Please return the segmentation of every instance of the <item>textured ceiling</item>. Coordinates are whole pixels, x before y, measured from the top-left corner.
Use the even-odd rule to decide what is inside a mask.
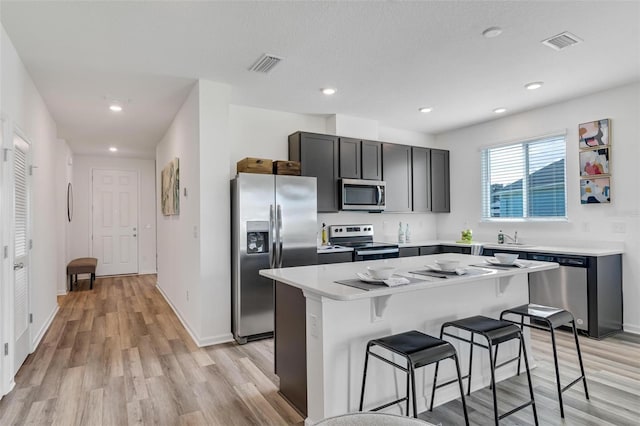
[[[312,114],[342,114],[378,120],[381,125],[434,134],[494,118],[493,108],[505,106],[510,114],[630,82],[640,80],[640,2],[577,1],[357,2],[14,2],[4,0],[0,7],[2,23],[59,125],[59,137],[66,139],[76,153],[102,152],[113,143],[134,154],[150,156],[196,79],[203,78],[232,85],[232,103],[271,109]],[[580,36],[585,42],[558,52],[542,45],[540,41],[565,30]],[[285,58],[269,75],[260,75],[246,70],[261,53],[277,54]],[[109,114],[104,95],[130,101],[121,115]],[[500,26],[504,31],[500,37],[485,40],[480,33],[489,26]],[[524,83],[543,80],[546,84],[538,91],[525,91]],[[328,86],[338,87],[338,94],[325,98],[318,89]],[[416,110],[422,106],[433,106],[433,113],[423,115]]]

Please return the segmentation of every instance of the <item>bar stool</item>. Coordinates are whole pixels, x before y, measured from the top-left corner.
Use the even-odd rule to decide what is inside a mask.
[[[582,380],[584,386],[585,396],[588,401],[589,397],[587,385],[574,317],[570,312],[563,309],[534,304],[528,304],[505,310],[501,314],[500,319],[507,315],[511,314],[520,316],[520,323],[506,319],[506,321],[519,325],[521,329],[525,326],[536,329],[550,332],[552,344],[560,411],[561,417],[564,418],[564,411],[562,393],[574,385]],[[574,380],[563,388],[561,385],[555,335],[555,329],[561,326],[571,323],[581,372],[581,376]],[[546,327],[531,323],[527,324],[523,322],[525,317],[540,322],[545,323]],[[518,358],[518,374],[520,374],[520,362],[521,354],[519,351]]]
[[[450,358],[454,360],[456,367],[464,414],[465,424],[469,425],[467,410],[459,365],[456,350],[450,343],[415,330],[371,340],[367,344],[361,395],[359,408],[362,412],[363,407],[369,355],[370,355],[407,373],[407,388],[406,397],[384,404],[371,410],[376,411],[406,400],[406,412],[409,416],[410,401],[409,396],[410,386],[413,405],[413,417],[417,418],[415,382],[415,369]],[[407,368],[371,351],[373,346],[378,346],[406,358]],[[446,384],[455,383],[455,379]]]
[[[498,425],[500,420],[530,405],[532,406],[535,425],[538,426],[538,419],[525,344],[520,328],[510,322],[495,319],[483,316],[474,316],[444,323],[441,328],[440,338],[446,336],[470,343],[469,372],[462,379],[468,379],[468,388],[467,395],[470,395],[473,352],[473,347],[478,346],[488,349],[491,374],[491,387],[493,395],[493,403],[495,424]],[[516,358],[510,359],[496,366],[498,345],[514,339],[519,339],[519,348],[523,351],[530,395],[529,401],[499,416],[498,410],[495,376],[495,370],[516,360]],[[471,333],[470,340],[445,332],[446,327],[454,327]],[[487,345],[481,344],[474,341],[476,333],[482,336],[487,340]],[[435,378],[433,384],[433,393],[437,388]],[[433,406],[433,394],[432,392],[431,409]],[[496,352],[494,357],[493,349],[495,345]],[[438,367],[436,364],[436,377]]]

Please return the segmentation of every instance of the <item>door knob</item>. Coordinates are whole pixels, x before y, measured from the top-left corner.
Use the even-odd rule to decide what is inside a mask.
[[[14,271],[17,270],[21,269],[25,266],[24,265],[23,263],[17,263],[19,264],[14,264]]]
[[[133,237],[136,237],[137,235],[138,234],[133,234]]]

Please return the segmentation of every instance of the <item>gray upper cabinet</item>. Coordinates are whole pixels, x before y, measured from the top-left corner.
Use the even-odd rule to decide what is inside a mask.
[[[361,140],[341,137],[339,138],[340,160],[340,170],[339,177],[343,178],[360,179],[361,177]]]
[[[411,147],[402,145],[383,143],[383,178],[386,183],[386,211],[393,212],[408,212],[412,211],[412,162]]]
[[[362,179],[382,181],[383,172],[382,174],[382,142],[368,141],[364,140],[361,145],[362,159],[361,165],[362,173]]]
[[[412,147],[412,162],[413,172],[412,176],[413,198],[413,212],[430,212],[431,210],[431,150],[427,148]]]
[[[449,155],[449,151],[443,150],[431,149],[431,212],[450,212],[450,178]]]
[[[344,178],[374,180],[382,180],[382,142],[361,140],[349,138],[339,137],[340,151],[340,170],[339,177]]]
[[[318,212],[337,212],[339,208],[338,188],[337,181],[339,173],[339,141],[337,136],[297,132],[289,136],[289,160],[301,162],[301,175],[317,177],[317,206]]]

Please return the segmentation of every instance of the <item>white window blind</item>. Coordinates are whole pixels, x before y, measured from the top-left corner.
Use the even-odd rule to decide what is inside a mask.
[[[14,191],[15,219],[15,259],[27,255],[27,204],[28,200],[27,195],[27,153],[20,148],[17,144],[14,151],[14,165],[15,187]]]
[[[566,218],[566,183],[565,164],[566,152],[565,135],[561,134],[532,140],[482,149],[482,179],[483,219],[516,218],[549,219]]]

